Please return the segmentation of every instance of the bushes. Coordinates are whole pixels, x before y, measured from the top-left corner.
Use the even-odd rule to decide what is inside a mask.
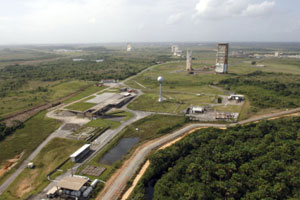
[[[13,125],[14,124],[12,127],[7,127],[4,122],[0,122],[0,140],[1,142],[4,138],[5,140],[5,137],[13,133],[16,129],[21,128],[25,127],[24,126],[24,124],[19,121],[14,121]]]
[[[277,109],[286,108],[292,108],[300,106],[300,94],[299,90],[300,86],[300,76],[296,75],[277,73],[269,73],[258,71],[252,73],[234,78],[230,78],[220,81],[218,85],[222,86],[226,89],[234,90],[235,92],[244,94],[248,96],[251,102],[251,105],[258,108],[279,108]]]

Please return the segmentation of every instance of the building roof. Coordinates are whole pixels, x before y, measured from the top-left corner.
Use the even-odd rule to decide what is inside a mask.
[[[204,107],[198,107],[200,106],[196,107],[192,107],[192,110],[195,111],[203,112],[204,111]]]
[[[65,177],[57,183],[57,187],[59,187],[65,189],[76,191],[79,191],[82,187],[83,186],[88,182],[88,179],[80,178],[81,177],[67,176],[69,177]]]
[[[76,157],[82,153],[84,151],[91,146],[90,144],[86,144],[84,145],[70,156],[72,159],[72,157]]]

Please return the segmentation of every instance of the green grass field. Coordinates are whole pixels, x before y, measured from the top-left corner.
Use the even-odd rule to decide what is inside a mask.
[[[3,151],[0,155],[0,162],[2,167],[6,160],[11,159],[23,152],[25,153],[18,163],[20,164],[22,162],[27,158],[34,149],[38,147],[39,144],[61,125],[59,121],[45,117],[46,111],[45,111],[38,114],[26,122],[24,128],[18,130],[11,135],[6,137],[3,141],[0,142],[0,147]],[[12,171],[12,170],[0,178],[0,184]]]
[[[83,98],[90,95],[102,90],[106,88],[105,86],[100,87],[94,86],[92,86],[88,88],[79,94],[68,99],[69,100],[64,101],[65,104],[71,103],[72,102]]]
[[[24,85],[21,90],[17,90],[12,92],[7,96],[0,98],[0,116],[3,117],[16,112],[28,109],[28,108],[49,102],[56,100],[73,93],[92,84],[92,82],[82,81],[55,82],[31,81],[29,83]],[[44,89],[40,90],[39,91],[39,87]]]
[[[30,195],[39,193],[43,188],[49,184],[49,182],[45,176],[52,171],[56,167],[65,160],[75,151],[83,145],[83,141],[78,141],[59,138],[55,138],[48,143],[34,159],[33,162],[35,165],[35,169],[25,169],[15,180],[9,187],[2,195],[0,199],[6,200],[25,199]]]
[[[141,90],[145,93],[130,104],[129,109],[138,110],[160,112],[178,113],[190,106],[202,106],[214,102],[213,96],[217,97],[217,95],[228,95],[227,91],[220,89],[210,87],[211,84],[216,84],[223,80],[230,78],[233,78],[255,72],[255,71],[278,72],[296,74],[300,74],[300,64],[299,60],[270,58],[257,61],[257,63],[267,65],[263,68],[258,68],[251,64],[251,59],[245,58],[230,58],[229,74],[199,73],[191,75],[184,71],[185,67],[185,62],[173,62],[151,67],[145,72],[126,82],[130,86]],[[242,107],[238,106],[218,106],[215,108],[219,111],[241,112],[241,116],[240,119],[244,119],[260,112],[262,110],[258,110],[254,113],[249,111],[251,107],[251,102],[247,102],[247,104]],[[204,66],[209,66],[215,63],[214,58],[207,53],[207,59],[199,60],[202,54],[196,54],[197,60],[193,61],[193,69],[203,69]],[[166,100],[162,103],[158,103],[159,83],[158,85],[156,78],[159,76],[163,76],[165,80],[163,84],[163,95]],[[195,96],[195,94],[208,94],[200,98]],[[240,92],[240,90],[233,90],[230,92]]]
[[[85,111],[90,108],[91,108],[97,104],[85,102],[87,100],[83,100],[83,101],[76,103],[75,103],[71,105],[66,107],[66,109],[77,111]]]
[[[102,119],[98,118],[100,119],[93,120],[89,122],[89,123],[84,126],[85,127],[91,127],[95,128],[102,127],[106,128],[109,127],[112,129],[114,129],[118,128],[121,124],[120,122],[112,121],[113,120]]]
[[[216,96],[212,96],[204,95],[198,96],[189,94],[175,93],[171,93],[165,92],[163,96],[165,100],[162,103],[158,102],[159,95],[154,93],[147,93],[141,96],[130,104],[129,104],[128,108],[132,109],[133,110],[138,110],[156,112],[162,112],[178,114],[183,114],[184,110],[190,106],[201,106],[215,102]]]

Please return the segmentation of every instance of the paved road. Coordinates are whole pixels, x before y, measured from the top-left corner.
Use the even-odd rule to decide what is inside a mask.
[[[127,183],[136,172],[139,169],[146,159],[147,155],[153,150],[175,139],[196,128],[203,127],[207,127],[226,128],[226,125],[220,124],[206,124],[202,123],[204,124],[193,124],[185,127],[177,131],[158,140],[143,148],[139,151],[125,168],[111,185],[109,185],[109,188],[104,194],[102,193],[95,199],[100,200],[109,200],[118,199],[119,195],[121,194]]]
[[[32,161],[45,145],[54,138],[57,137],[65,137],[71,133],[68,131],[61,130],[61,128],[66,124],[62,124],[59,129],[58,129],[46,138],[30,155],[19,167],[10,177],[6,179],[4,183],[0,186],[0,196],[8,187],[27,166],[28,163]]]
[[[153,150],[183,135],[187,132],[196,128],[205,127],[226,128],[227,126],[222,124],[203,124],[192,124],[177,131],[167,136],[155,141],[147,146],[143,148],[136,154],[134,156],[125,167],[113,181],[113,183],[106,186],[103,191],[97,198],[97,200],[117,200],[124,189],[127,183],[134,175],[141,166],[145,161],[148,154]],[[276,113],[263,115],[261,116],[255,117],[251,119],[242,121],[238,123],[233,123],[228,126],[236,126],[238,124],[245,124],[258,121],[260,120],[283,116],[295,113],[300,112],[300,108],[295,109]]]
[[[61,129],[65,124],[65,122],[62,126],[50,135],[49,135],[47,139],[41,143],[35,151],[30,154],[30,155],[21,165],[0,187],[0,196],[15,179],[26,167],[28,162],[35,158],[36,156],[47,143],[52,139],[56,137],[65,137],[70,134],[70,132],[61,130]],[[145,112],[135,111],[131,111],[134,113],[134,117],[128,121],[122,124],[118,129],[114,130],[109,130],[100,136],[95,143],[93,143],[92,147],[95,151],[91,158],[97,154],[95,153],[100,150],[114,137],[125,127],[130,124],[151,114],[156,114],[158,113]],[[300,111],[300,108],[292,110],[268,115],[264,115],[263,118],[259,117],[237,123],[238,124],[244,124],[263,119],[276,117],[293,113]],[[118,84],[124,85],[125,82],[146,71],[152,68],[158,66],[156,65],[142,71],[136,75],[128,78]],[[82,100],[87,97],[81,99],[73,102],[67,105],[57,107],[56,109],[51,111],[52,114],[56,110],[61,109],[61,108]],[[143,163],[146,156],[147,155],[141,154],[145,156],[139,157],[139,163]],[[126,176],[127,178],[131,176],[132,172],[136,172],[136,167]],[[173,136],[172,137],[173,133],[166,142],[172,140]],[[216,124],[212,127],[218,127],[223,125]],[[147,150],[153,149],[151,145]],[[181,136],[176,134],[174,138]],[[107,88],[102,91],[110,89],[111,88]],[[99,92],[91,95],[91,97]],[[171,115],[166,113],[159,113],[162,114],[166,114]],[[182,134],[180,129],[178,132]],[[204,124],[197,124],[201,126]],[[125,176],[123,174],[120,178]],[[232,124],[233,126],[237,124]],[[196,125],[190,125],[195,126]]]

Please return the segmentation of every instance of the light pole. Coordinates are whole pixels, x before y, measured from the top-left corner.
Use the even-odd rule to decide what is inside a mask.
[[[157,79],[157,80],[160,84],[160,96],[158,101],[161,102],[163,101],[162,92],[162,84],[164,80],[165,79],[161,76],[160,75]]]

